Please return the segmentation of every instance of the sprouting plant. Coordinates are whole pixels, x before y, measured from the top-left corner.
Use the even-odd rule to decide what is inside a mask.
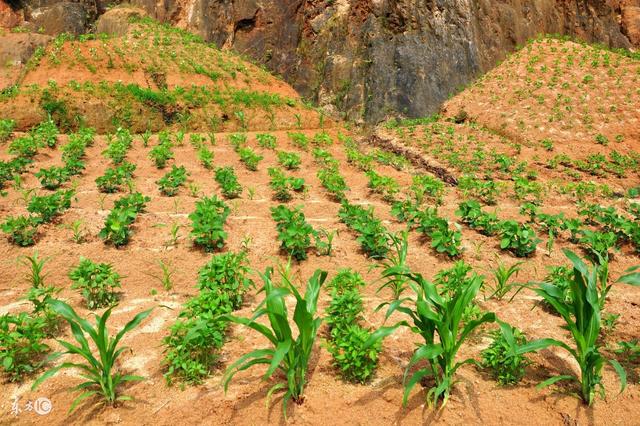
[[[323,228],[319,228],[316,232],[315,237],[315,246],[317,251],[319,255],[324,256],[331,256],[333,251],[333,241],[338,232],[337,230],[329,231]]]
[[[78,219],[68,224],[61,224],[64,228],[72,231],[72,237],[73,241],[77,244],[81,244],[85,240],[86,234],[84,226],[84,222],[82,219]]]
[[[52,360],[66,354],[78,356],[82,361],[78,362],[64,362],[50,369],[36,380],[32,386],[32,390],[38,389],[39,385],[62,369],[75,368],[83,371],[82,377],[87,380],[72,389],[82,392],[72,403],[69,411],[73,411],[84,399],[97,395],[102,398],[107,405],[112,405],[119,401],[132,400],[129,396],[118,394],[118,387],[125,382],[144,380],[141,376],[125,375],[116,371],[118,359],[127,347],[119,347],[119,343],[126,333],[137,327],[152,312],[149,310],[139,313],[118,332],[115,337],[110,337],[107,323],[113,308],[109,308],[101,315],[94,314],[96,323],[93,327],[87,320],[82,318],[67,304],[57,299],[49,302],[53,311],[67,321],[73,331],[77,345],[63,340],[57,340],[67,351],[60,353],[55,353]],[[93,344],[97,353],[93,353],[89,345],[89,339]]]
[[[157,262],[160,269],[160,273],[147,273],[150,277],[154,278],[161,284],[165,291],[170,291],[173,287],[173,283],[172,279],[175,273],[175,271],[172,266],[170,262],[166,262],[163,260],[158,260]]]
[[[395,235],[390,233],[389,238],[391,242],[391,248],[390,252],[386,254],[385,259],[380,263],[378,267],[383,268],[383,272],[392,269],[402,271],[406,273],[411,272],[407,266],[408,246],[408,231],[405,230]],[[408,278],[402,274],[387,275],[383,273],[385,276],[385,283],[379,288],[378,292],[385,288],[391,289],[393,294],[393,298],[398,300],[408,285]]]
[[[21,256],[17,259],[22,265],[28,267],[29,269],[28,281],[32,287],[37,288],[44,287],[45,281],[47,274],[43,273],[44,267],[47,262],[51,259],[50,257],[40,258],[36,250],[31,256]]]
[[[508,283],[512,276],[517,276],[517,275],[521,269],[520,267],[524,262],[517,262],[508,267],[500,261],[493,272],[495,284],[493,288],[489,288],[492,292],[489,297],[499,299],[497,300],[502,300],[513,288],[518,287],[517,283]]]
[[[268,368],[263,377],[266,381],[279,371],[286,377],[286,383],[279,382],[272,386],[267,394],[268,403],[273,392],[284,391],[283,410],[286,416],[287,402],[291,399],[299,405],[303,402],[305,385],[307,381],[307,372],[312,351],[322,319],[317,314],[317,302],[321,288],[327,277],[326,271],[317,270],[309,280],[304,297],[298,291],[297,287],[292,283],[288,273],[281,272],[281,285],[274,285],[272,278],[273,268],[268,268],[261,276],[264,283],[262,290],[265,294],[265,298],[251,318],[243,318],[230,315],[225,316],[228,320],[248,327],[256,331],[269,340],[271,347],[254,351],[246,354],[230,365],[225,374],[223,384],[226,391],[231,380],[237,372],[245,370],[256,364],[267,364]],[[286,296],[293,296],[296,302],[293,318],[289,317],[285,300]],[[266,326],[256,321],[266,315],[270,324]],[[293,324],[297,328],[297,332],[293,332]]]

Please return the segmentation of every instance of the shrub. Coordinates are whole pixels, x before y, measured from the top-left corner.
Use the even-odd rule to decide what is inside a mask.
[[[319,170],[317,176],[323,186],[336,200],[341,201],[345,199],[345,192],[349,189],[344,178],[335,167],[327,167]]]
[[[231,209],[221,200],[214,196],[208,198],[204,198],[196,203],[196,210],[188,216],[192,223],[192,227],[191,236],[195,244],[201,246],[208,252],[218,249],[223,247],[228,234],[224,230],[224,225]]]
[[[61,214],[71,206],[71,199],[75,194],[73,190],[58,190],[54,194],[45,196],[36,196],[32,197],[26,209],[31,213],[39,217],[42,222],[48,223]]]
[[[39,225],[41,221],[40,219],[32,216],[19,216],[15,217],[8,217],[2,224],[2,229],[4,233],[8,234],[10,241],[14,244],[24,247],[34,245]]]
[[[297,153],[293,152],[279,151],[277,154],[278,161],[281,165],[287,169],[291,170],[295,170],[299,169],[301,162],[301,158]]]
[[[501,329],[495,331],[491,334],[492,340],[489,346],[481,352],[482,360],[480,364],[484,369],[488,369],[492,377],[501,385],[514,385],[520,382],[524,376],[526,367],[531,364],[528,358],[522,354],[516,354],[517,347],[525,345],[527,340],[523,333],[516,328],[504,323],[500,322]]]
[[[252,171],[256,171],[258,167],[259,162],[263,160],[264,157],[258,154],[252,149],[248,147],[243,147],[238,150],[239,155],[241,160],[245,165],[248,170]]]
[[[238,181],[237,177],[234,170],[230,165],[226,167],[218,167],[215,172],[215,179],[221,187],[222,194],[225,198],[230,199],[237,198],[242,192],[242,187]]]
[[[117,295],[114,290],[121,287],[120,279],[120,275],[113,270],[113,265],[106,263],[95,263],[89,259],[81,257],[80,262],[76,268],[72,269],[69,273],[69,278],[73,281],[72,289],[80,289],[88,308],[94,310],[112,305],[117,302]]]
[[[114,208],[105,219],[104,226],[99,233],[99,237],[107,243],[111,243],[115,246],[118,247],[128,244],[131,234],[130,225],[136,220],[137,213],[134,207],[127,207],[125,208]]]
[[[171,171],[165,174],[161,179],[157,181],[160,191],[163,195],[170,196],[175,196],[178,192],[180,187],[183,186],[186,181],[188,174],[184,166],[177,167],[173,164]]]
[[[22,381],[26,375],[31,374],[41,368],[46,363],[45,355],[51,348],[43,341],[48,337],[47,332],[48,325],[45,317],[22,312],[16,315],[8,314],[0,316],[0,365],[11,382]]]
[[[136,168],[135,164],[124,162],[115,168],[108,168],[105,172],[103,176],[96,178],[95,182],[100,192],[107,193],[114,193],[120,190],[120,188],[127,180],[131,179]]]
[[[153,161],[156,167],[159,169],[166,167],[167,161],[174,158],[174,154],[171,150],[172,146],[171,142],[167,140],[157,145],[150,151],[149,156]]]
[[[298,261],[306,259],[308,250],[311,246],[311,237],[316,236],[316,231],[306,221],[304,214],[299,207],[295,209],[289,209],[282,205],[271,208],[272,217],[277,225],[278,235],[278,239],[281,243],[281,249]]]
[[[197,152],[198,158],[203,165],[206,169],[211,170],[213,167],[214,153],[202,145],[198,150]]]

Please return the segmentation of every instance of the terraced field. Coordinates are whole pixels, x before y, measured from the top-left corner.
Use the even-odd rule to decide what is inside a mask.
[[[177,30],[146,21],[134,23],[123,38],[54,39],[0,98],[1,183],[0,216],[6,238],[0,240],[0,303],[3,367],[0,423],[156,423],[255,424],[276,423],[531,424],[633,423],[640,413],[637,362],[640,288],[614,281],[637,263],[640,251],[638,126],[640,62],[620,54],[556,39],[534,41],[447,104],[442,116],[409,122],[391,121],[371,131],[330,120],[302,102],[291,88],[260,69]],[[546,281],[563,301],[579,300],[571,285],[579,279],[563,249],[598,263],[599,278],[607,270],[611,291],[598,290],[594,347],[627,370],[627,388],[618,396],[619,380],[610,363],[601,370],[607,398],[583,404],[576,382],[562,381],[540,390],[535,386],[559,374],[581,376],[578,364],[564,348],[553,346],[508,358],[493,315],[516,328],[517,348],[527,347],[522,341],[550,338],[576,346],[550,302],[544,304],[535,282]],[[48,369],[81,359],[70,354],[44,363],[46,355],[63,349],[55,338],[74,342],[74,330],[42,304],[47,297],[66,301],[83,319],[114,305],[108,325],[113,335],[138,313],[153,310],[121,340],[128,348],[116,364],[118,371],[146,378],[121,384],[117,391],[134,399],[105,406],[100,396],[91,394],[68,414],[78,392],[66,392],[83,381],[79,369],[63,369],[33,390],[34,381]],[[287,305],[292,325],[295,311],[305,332],[293,326],[293,337],[313,335],[311,318],[323,317],[317,340],[306,341],[309,360],[303,396],[289,401],[283,416],[283,389],[268,390],[288,380],[281,370],[262,380],[269,367],[261,364],[238,372],[224,390],[225,374],[241,356],[271,344],[258,330],[232,322],[228,315],[249,318],[262,307],[275,311]],[[447,377],[456,383],[440,387],[436,398],[428,391],[441,383],[424,373],[429,352],[437,359],[448,335],[443,331],[427,346],[428,329],[384,328],[412,318],[387,306],[432,310],[440,320],[449,312],[436,304],[454,300],[461,305],[449,331],[461,343],[452,360],[474,359]],[[24,409],[27,399],[49,398],[54,409],[44,416]],[[313,311],[313,290],[305,296],[308,319],[288,282],[302,293],[319,285],[318,309]],[[44,284],[33,279],[27,258],[44,261]],[[414,378],[414,385],[403,408],[403,384]],[[272,356],[293,350],[284,342]],[[328,271],[325,282],[316,270]]]

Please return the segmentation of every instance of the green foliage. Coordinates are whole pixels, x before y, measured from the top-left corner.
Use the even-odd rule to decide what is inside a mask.
[[[317,233],[306,221],[306,219],[300,207],[294,209],[290,209],[283,205],[279,205],[271,208],[272,217],[276,223],[278,232],[278,239],[281,243],[281,249],[298,261],[306,259],[308,250],[311,246],[311,238]]]
[[[517,348],[526,344],[527,340],[525,336],[520,330],[505,323],[499,321],[500,329],[495,331],[491,334],[492,340],[489,346],[481,352],[482,360],[480,364],[482,368],[489,370],[492,377],[501,385],[514,385],[520,382],[524,376],[526,367],[532,363],[525,355],[517,353]]]
[[[114,202],[114,210],[119,209],[132,210],[137,213],[141,213],[145,211],[146,207],[146,203],[150,201],[150,197],[144,195],[138,192],[121,197]]]
[[[55,190],[70,179],[70,174],[66,167],[61,167],[54,166],[44,169],[40,169],[35,175],[39,180],[43,188],[50,190]]]
[[[342,202],[345,198],[345,192],[349,190],[349,189],[343,176],[339,172],[337,167],[331,167],[324,167],[317,172],[317,176],[323,186],[335,199]]]
[[[277,156],[279,164],[289,170],[295,170],[299,169],[301,163],[301,159],[299,155],[294,152],[278,151]]]
[[[73,411],[84,399],[96,395],[103,399],[105,404],[112,405],[118,401],[131,400],[130,396],[118,395],[118,387],[125,382],[144,380],[140,376],[124,375],[116,371],[118,358],[128,348],[119,347],[119,343],[126,333],[137,327],[152,312],[149,310],[139,313],[118,332],[115,337],[110,337],[107,323],[113,308],[108,308],[102,316],[94,314],[96,323],[93,327],[87,320],[82,318],[67,304],[58,300],[53,300],[49,302],[53,310],[68,322],[78,345],[62,340],[57,341],[67,350],[63,353],[56,353],[56,357],[66,354],[75,355],[82,361],[78,362],[64,362],[46,372],[35,381],[32,387],[33,391],[44,381],[52,376],[62,369],[75,368],[82,370],[82,376],[86,381],[72,389],[83,391],[73,402],[69,411]],[[92,353],[87,335],[92,342],[97,353]]]
[[[270,182],[270,186],[274,192],[274,199],[281,202],[289,202],[293,197],[290,191],[300,192],[304,191],[306,188],[304,179],[285,175],[283,171],[277,168],[269,168],[268,173],[271,179]]]
[[[566,323],[565,329],[569,331],[573,339],[574,347],[560,341],[548,338],[534,341],[517,348],[516,353],[521,354],[542,349],[549,346],[556,346],[566,350],[575,360],[580,368],[580,376],[568,375],[555,376],[542,382],[538,387],[545,387],[563,380],[576,381],[580,386],[580,396],[586,404],[591,405],[594,401],[597,392],[604,396],[601,371],[607,359],[600,353],[600,337],[602,325],[601,313],[610,285],[604,280],[600,269],[604,266],[594,265],[591,269],[572,251],[565,249],[564,253],[573,265],[573,272],[569,284],[571,298],[567,300],[565,291],[552,283],[539,283],[535,291]],[[637,268],[633,268],[617,281],[640,286],[640,274],[636,273]],[[608,359],[609,363],[614,367],[621,380],[621,391],[626,387],[626,372],[615,359]]]
[[[258,154],[252,149],[249,147],[244,147],[237,150],[241,161],[249,171],[256,171],[258,167],[258,164],[262,161],[264,157]]]
[[[46,223],[50,222],[65,211],[71,207],[71,200],[75,194],[73,190],[57,190],[54,194],[43,196],[36,196],[32,197],[27,207],[27,210],[34,215],[36,215],[41,221]]]
[[[221,200],[214,196],[202,199],[196,203],[196,210],[188,216],[192,223],[191,237],[196,245],[203,247],[205,251],[210,252],[223,247],[228,234],[224,230],[224,225],[230,212],[230,208]]]
[[[45,355],[50,349],[44,341],[48,336],[47,329],[48,325],[45,317],[30,314],[25,311],[15,315],[7,314],[0,316],[0,365],[11,382],[21,382],[25,377],[41,368],[46,363]]]
[[[520,267],[524,262],[517,262],[508,267],[501,262],[499,262],[497,267],[493,272],[495,282],[495,286],[491,288],[492,294],[488,297],[501,300],[518,284],[508,283],[511,277],[518,274],[521,269]]]
[[[457,354],[461,346],[473,331],[482,324],[495,321],[495,313],[485,313],[477,319],[467,321],[463,320],[465,310],[471,305],[483,282],[482,277],[474,274],[470,279],[462,281],[453,292],[441,295],[436,286],[423,278],[420,274],[407,273],[405,269],[392,267],[384,272],[384,276],[403,275],[409,279],[409,284],[415,294],[415,298],[406,297],[388,304],[386,315],[387,319],[396,311],[407,316],[412,324],[402,321],[391,327],[383,327],[372,334],[369,343],[389,334],[400,326],[406,326],[413,332],[420,335],[424,340],[415,351],[405,371],[403,405],[406,405],[409,394],[415,385],[430,375],[435,381],[435,385],[427,392],[427,401],[434,406],[442,398],[444,406],[448,400],[451,389],[455,383],[455,373],[459,367],[473,360],[467,359],[456,362]],[[423,365],[427,364],[415,370],[414,367]]]
[[[270,347],[253,351],[242,356],[227,369],[223,382],[226,391],[231,380],[237,372],[245,370],[256,364],[267,364],[268,368],[263,377],[266,381],[278,371],[286,378],[286,383],[275,383],[267,393],[268,402],[275,391],[284,391],[283,410],[286,416],[287,402],[291,399],[298,404],[302,403],[311,353],[322,321],[316,314],[319,294],[327,275],[325,271],[317,270],[309,280],[304,297],[299,292],[290,279],[287,272],[281,273],[282,281],[279,287],[272,282],[272,269],[268,268],[262,276],[264,285],[261,291],[265,293],[265,298],[251,318],[242,318],[230,315],[224,316],[230,321],[244,325],[256,331],[269,340]],[[289,316],[285,301],[288,296],[295,297],[295,307],[292,320]],[[266,315],[269,322],[266,326],[256,321]],[[297,334],[292,330],[294,324],[297,329]]]
[[[241,252],[237,254],[229,252],[216,255],[199,271],[198,280],[199,295],[187,302],[177,321],[170,329],[170,334],[163,341],[166,348],[164,362],[167,366],[165,377],[170,384],[175,377],[189,384],[198,384],[208,375],[218,358],[216,351],[222,347],[228,323],[219,316],[241,308],[246,290],[253,285],[253,281],[248,277],[249,271],[245,252]]]
[[[339,212],[339,219],[358,234],[357,241],[359,242],[364,253],[370,257],[376,259],[384,258],[389,249],[389,233],[380,220],[376,218],[373,213],[373,208],[366,209],[362,206],[350,204],[346,201],[343,201]]]
[[[275,149],[277,146],[277,141],[275,136],[270,134],[256,134],[256,138],[260,147],[268,149]]]
[[[225,198],[230,199],[237,198],[242,192],[242,187],[238,181],[237,176],[234,170],[230,165],[226,167],[218,167],[215,172],[215,179],[221,187],[222,194]]]
[[[106,169],[104,175],[96,178],[95,182],[100,192],[107,193],[114,193],[120,190],[120,188],[126,181],[131,179],[136,168],[136,165],[125,161],[116,167]]]
[[[433,201],[438,205],[442,204],[444,192],[444,183],[438,179],[428,175],[414,175],[410,189],[413,193],[417,204],[422,204],[424,201],[429,200]]]
[[[160,191],[164,195],[169,196],[173,196],[177,195],[180,187],[183,186],[186,181],[188,174],[184,166],[177,167],[173,164],[171,171],[165,174],[162,178],[157,181]]]
[[[173,145],[168,136],[164,137],[160,136],[161,139],[159,144],[157,145],[150,151],[149,156],[152,160],[157,168],[160,169],[164,168],[169,160],[174,158],[174,155],[171,149]]]
[[[30,246],[35,244],[35,239],[38,230],[38,226],[41,222],[41,219],[31,216],[18,216],[16,217],[9,217],[2,223],[1,227],[3,232],[8,235],[9,239],[12,243],[22,247]]]
[[[528,225],[509,220],[501,223],[500,228],[500,235],[501,239],[500,246],[503,250],[510,250],[518,257],[527,257],[535,253],[536,247],[541,240],[537,238],[534,230]]]
[[[0,143],[3,143],[7,141],[12,135],[13,131],[15,127],[15,121],[10,119],[0,119]]]
[[[124,161],[127,153],[133,142],[133,138],[127,129],[118,128],[115,135],[115,139],[110,134],[108,137],[110,141],[107,148],[102,154],[111,159],[114,165],[119,165]]]
[[[397,194],[400,190],[400,186],[396,180],[390,177],[380,175],[373,170],[370,170],[365,173],[369,180],[368,185],[372,192],[381,195],[386,202],[393,202]]]
[[[43,147],[43,143],[40,141],[35,139],[32,135],[29,134],[15,139],[9,144],[9,153],[16,156],[20,158],[31,159],[36,155],[39,149]]]
[[[113,265],[106,263],[96,263],[81,256],[80,262],[76,268],[72,269],[69,273],[69,277],[73,283],[71,289],[80,289],[88,308],[92,310],[110,306],[116,303],[118,296],[114,290],[121,287],[119,274],[113,270]]]
[[[199,147],[197,153],[199,161],[202,163],[205,168],[209,170],[213,169],[213,167],[214,153],[208,149],[204,146],[200,146],[202,147]]]
[[[288,136],[294,146],[306,151],[309,147],[309,142],[308,138],[305,134],[297,132],[290,132],[289,131]]]
[[[114,246],[119,247],[128,244],[131,236],[131,231],[130,227],[134,222],[137,216],[137,211],[131,207],[113,208],[105,219],[104,226],[99,233],[99,237],[107,243],[112,243]]]
[[[377,366],[379,353],[381,349],[381,342],[379,341],[369,347],[365,346],[370,337],[371,331],[361,326],[363,309],[362,299],[358,291],[359,287],[365,285],[361,275],[350,270],[340,270],[330,284],[332,300],[328,308],[326,321],[328,325],[330,334],[327,349],[333,358],[333,362],[340,374],[345,380],[358,383],[364,383],[371,379]]]

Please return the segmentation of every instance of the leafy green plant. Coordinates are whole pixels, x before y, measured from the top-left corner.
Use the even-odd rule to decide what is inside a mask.
[[[33,383],[32,390],[38,389],[39,385],[62,369],[75,368],[83,371],[82,377],[87,380],[72,389],[83,392],[73,402],[70,408],[71,412],[85,399],[96,395],[102,398],[106,404],[112,405],[119,401],[132,400],[129,396],[118,394],[118,387],[125,382],[144,380],[140,376],[124,375],[116,371],[118,359],[127,347],[119,347],[119,343],[126,333],[137,327],[152,312],[149,310],[139,313],[118,332],[115,337],[110,337],[107,323],[113,308],[109,308],[101,315],[94,314],[96,323],[93,327],[87,320],[82,318],[67,304],[58,300],[53,300],[49,302],[53,310],[70,324],[77,345],[63,340],[57,341],[67,350],[63,353],[56,353],[53,358],[59,357],[66,354],[79,356],[82,362],[65,362],[49,370],[41,376]],[[96,355],[90,350],[88,336],[97,351]]]
[[[346,200],[342,202],[341,208],[338,214],[342,222],[359,234],[357,240],[360,244],[363,252],[372,258],[377,259],[384,258],[389,249],[389,233],[379,219],[375,218],[373,212],[373,208],[366,209],[362,206],[349,204]]]
[[[274,198],[278,201],[285,202],[290,201],[293,197],[290,191],[301,192],[306,188],[304,179],[288,176],[281,170],[277,168],[269,168],[268,173],[270,177],[270,186],[274,192]]]
[[[306,221],[306,219],[300,207],[294,209],[290,209],[283,205],[270,208],[272,216],[277,225],[278,235],[278,239],[281,243],[281,249],[298,261],[306,259],[308,250],[311,246],[311,238],[317,233]]]
[[[30,314],[25,311],[15,315],[7,314],[0,316],[0,365],[11,382],[21,382],[25,376],[33,373],[42,367],[46,362],[45,354],[51,349],[44,341],[47,337],[47,322],[44,317]]]
[[[345,199],[345,192],[349,189],[343,176],[341,175],[336,167],[331,166],[320,169],[317,173],[317,176],[323,186],[336,200],[341,201]]]
[[[76,193],[72,190],[58,190],[54,194],[43,196],[35,196],[31,198],[27,207],[27,210],[38,217],[41,221],[46,223],[50,222],[69,208],[71,204],[71,200]]]
[[[463,322],[463,316],[466,309],[471,305],[483,282],[482,277],[474,274],[469,280],[465,280],[453,291],[442,296],[434,284],[426,280],[419,274],[409,273],[403,268],[390,268],[384,272],[384,276],[403,275],[409,279],[409,284],[415,294],[414,298],[406,297],[388,304],[386,315],[387,319],[396,311],[409,317],[413,324],[403,321],[389,327],[383,327],[372,333],[368,344],[372,344],[378,339],[391,333],[400,326],[406,326],[413,332],[420,335],[425,341],[415,351],[405,371],[403,405],[406,405],[409,394],[415,385],[428,376],[434,377],[435,385],[427,392],[427,400],[430,405],[436,405],[441,398],[444,406],[448,400],[451,389],[455,384],[455,372],[463,365],[474,361],[470,359],[456,361],[458,351],[470,334],[482,324],[495,321],[495,313],[485,313],[477,319]],[[422,367],[410,373],[414,367],[422,362],[426,362],[426,367]]]
[[[169,196],[173,196],[177,195],[180,187],[183,186],[186,181],[188,174],[184,166],[177,167],[173,164],[171,171],[165,174],[162,178],[157,181],[160,191],[164,195]]]
[[[262,161],[264,157],[258,154],[252,149],[248,147],[244,147],[237,150],[240,157],[241,162],[245,165],[248,170],[252,171],[256,171],[258,167],[258,164]]]
[[[116,167],[106,169],[104,175],[96,178],[95,182],[100,192],[107,193],[113,193],[119,191],[121,186],[127,181],[131,179],[136,168],[136,165],[125,161]]]
[[[604,283],[598,283],[603,278],[598,265],[589,268],[577,255],[568,249],[562,250],[573,266],[573,272],[569,283],[571,298],[567,301],[564,291],[552,283],[539,283],[535,289],[536,293],[566,322],[565,328],[570,332],[573,339],[574,347],[563,342],[550,338],[535,340],[517,348],[516,354],[522,354],[542,349],[551,346],[556,346],[565,350],[574,358],[580,368],[580,375],[565,374],[552,377],[539,384],[539,389],[564,380],[570,380],[579,383],[581,400],[591,406],[598,391],[604,397],[604,389],[601,372],[606,360],[613,366],[621,381],[621,391],[626,387],[626,373],[620,364],[614,359],[607,360],[600,352],[601,346],[600,339],[602,324],[601,314],[602,306],[601,301],[605,298],[604,293],[609,287]],[[617,281],[633,285],[640,285],[640,276],[636,268],[632,268]]]
[[[114,289],[121,287],[120,279],[120,275],[113,270],[113,265],[106,263],[95,263],[89,259],[81,257],[80,262],[76,268],[72,269],[69,273],[69,278],[73,281],[72,289],[80,289],[88,308],[93,310],[113,305],[117,302],[117,294]]]
[[[2,223],[1,227],[3,232],[8,235],[10,241],[15,244],[22,247],[30,246],[35,244],[35,240],[38,230],[38,226],[41,222],[40,218],[29,216],[18,216],[16,217],[9,217]]]
[[[224,225],[230,212],[230,208],[221,200],[214,196],[208,198],[204,198],[196,202],[196,210],[188,216],[192,223],[191,236],[195,244],[202,247],[208,252],[222,248],[227,237],[227,233],[224,230]]]
[[[512,283],[508,283],[512,276],[517,276],[517,275],[521,269],[520,267],[524,262],[517,262],[508,267],[501,262],[498,262],[498,265],[493,272],[495,282],[495,286],[491,288],[492,294],[488,297],[501,300],[515,287],[519,285]]]
[[[198,149],[197,153],[198,157],[199,160],[206,169],[209,170],[213,169],[213,167],[214,153],[208,149],[204,146],[202,146]]]
[[[278,161],[281,165],[287,169],[291,170],[295,170],[299,169],[301,162],[300,155],[294,152],[278,151],[277,154]]]
[[[15,121],[11,119],[0,119],[0,143],[6,142],[12,135],[13,131],[15,127]]]
[[[260,147],[268,149],[275,149],[277,146],[277,141],[275,136],[270,134],[266,134],[262,133],[263,134],[256,134],[256,138]]]
[[[157,168],[160,169],[164,168],[169,160],[174,158],[174,155],[171,149],[172,148],[172,144],[169,139],[164,141],[162,141],[157,145],[150,151],[149,156],[152,160]]]
[[[524,346],[527,342],[526,336],[518,329],[498,320],[501,329],[491,333],[492,340],[489,346],[481,352],[482,359],[480,363],[481,367],[490,371],[491,376],[501,385],[514,385],[520,382],[524,376],[526,367],[532,363],[525,355],[516,353],[518,346]]]
[[[58,167],[54,166],[46,169],[40,169],[35,175],[39,180],[43,188],[50,190],[55,190],[57,189],[70,179],[70,174],[68,170],[64,167]]]
[[[500,228],[500,235],[501,239],[500,244],[501,249],[511,251],[518,257],[527,257],[533,254],[541,240],[537,238],[534,230],[528,225],[519,223],[515,221],[508,220],[501,223]]]
[[[169,335],[163,341],[166,347],[166,353],[164,362],[167,366],[165,377],[170,384],[176,377],[187,383],[198,384],[206,377],[218,358],[216,350],[221,348],[224,342],[227,323],[220,315],[229,313],[242,307],[244,295],[248,288],[253,286],[253,281],[248,277],[249,271],[245,252],[235,253],[228,252],[213,256],[211,260],[200,269],[198,277],[199,294],[187,302],[176,323],[171,327]]]
[[[288,136],[293,145],[296,146],[301,149],[306,151],[309,147],[309,142],[308,138],[305,134],[297,132],[290,132],[289,131]]]
[[[222,193],[225,198],[230,199],[237,198],[242,192],[242,187],[238,181],[237,176],[234,170],[230,165],[226,167],[218,167],[215,172],[215,179],[221,187]]]
[[[371,379],[377,366],[379,353],[381,349],[380,341],[369,347],[365,346],[370,337],[371,331],[361,326],[363,309],[362,299],[357,288],[364,285],[361,275],[349,269],[340,270],[330,284],[332,300],[327,310],[326,322],[329,328],[329,338],[327,349],[333,358],[333,362],[342,377],[347,380],[358,383],[364,383]]]
[[[286,377],[286,383],[275,383],[267,393],[268,402],[274,392],[284,391],[283,410],[286,416],[287,402],[291,399],[299,405],[303,402],[307,372],[312,351],[322,320],[316,313],[319,294],[327,276],[325,271],[317,270],[309,280],[304,297],[298,291],[286,272],[281,273],[282,281],[280,285],[274,285],[272,278],[272,268],[268,268],[262,276],[264,285],[261,291],[265,292],[265,298],[251,318],[243,318],[230,315],[225,316],[228,320],[248,327],[256,331],[269,340],[271,347],[250,352],[241,357],[227,368],[223,381],[225,392],[230,382],[237,372],[245,370],[256,364],[267,364],[268,368],[263,377],[266,381],[279,371]],[[292,322],[289,316],[285,299],[288,295],[295,297],[296,303]],[[266,326],[256,321],[263,316],[267,317],[270,324]],[[297,334],[292,330],[294,323],[297,329]]]
[[[137,211],[132,207],[123,207],[119,208],[114,208],[105,219],[104,226],[97,235],[107,243],[112,243],[114,246],[119,247],[128,244],[131,236],[131,231],[130,226],[135,220],[137,216]]]

